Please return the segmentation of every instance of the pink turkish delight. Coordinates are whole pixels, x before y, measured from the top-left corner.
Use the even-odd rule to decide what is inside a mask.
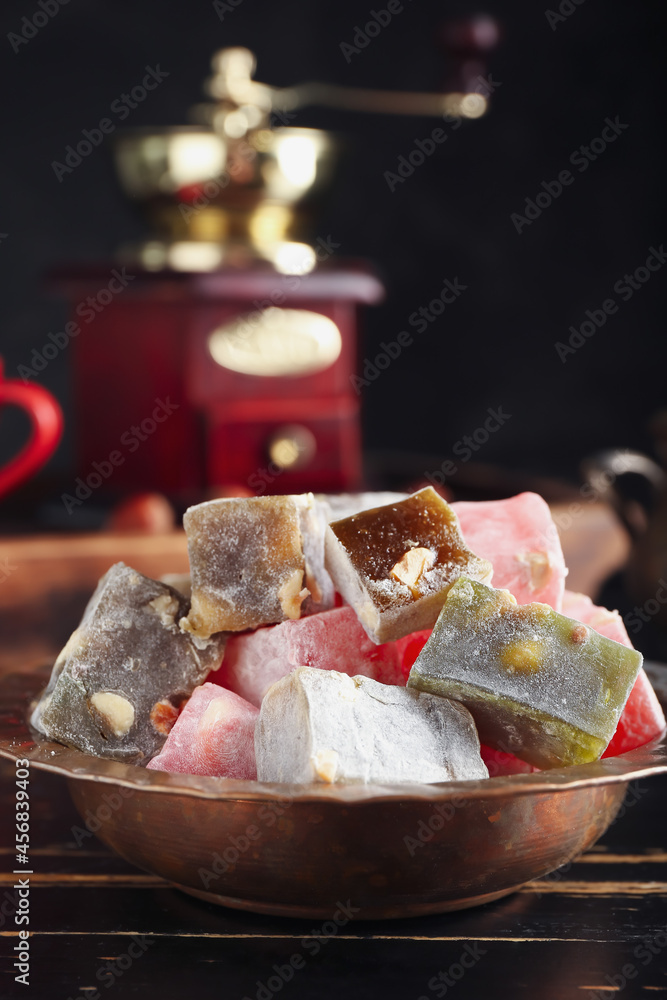
[[[498,589],[508,589],[520,604],[539,602],[548,604],[556,611],[561,611],[565,580],[567,572],[557,529],[547,504],[538,494],[526,492],[505,500],[470,502],[462,501],[451,504],[458,517],[465,542],[473,551],[493,564],[493,586]]]
[[[433,629],[426,629],[415,632],[395,641],[395,645],[398,653],[398,657],[403,676],[403,683],[406,683],[412,666],[431,635]]]
[[[147,764],[149,769],[180,773],[215,776],[246,780],[257,780],[254,746],[254,732],[259,710],[234,693],[208,681],[195,689],[174,725],[160,753]]]
[[[525,762],[510,753],[481,744],[480,749],[481,755],[489,773],[489,777],[527,773],[533,773],[539,771],[539,768]]]
[[[596,606],[588,595],[565,590],[563,600],[562,613],[568,617],[575,619],[591,627],[601,634],[628,647],[633,648],[623,621],[618,611],[611,611],[603,607]]]
[[[625,706],[614,735],[602,757],[615,756],[644,745],[663,733],[666,723],[663,711],[645,671],[641,668]],[[586,595],[565,591],[562,612],[569,617],[574,618],[591,627],[601,634],[626,646],[632,648],[623,620],[618,612],[594,605],[591,599]]]
[[[235,692],[251,704],[259,706],[269,687],[299,666],[308,666],[326,670],[336,670],[354,676],[365,676],[385,684],[406,684],[395,643],[377,645],[370,640],[351,607],[345,606],[305,618],[230,636],[221,668],[210,676],[210,680]]]

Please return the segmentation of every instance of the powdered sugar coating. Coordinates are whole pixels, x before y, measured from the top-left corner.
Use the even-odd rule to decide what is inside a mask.
[[[539,602],[550,604],[556,611],[561,611],[567,571],[557,528],[547,504],[537,493],[525,492],[510,498],[501,500],[472,502],[464,501],[451,503],[459,519],[463,537],[472,550],[493,564],[493,587],[509,590],[520,604]]]
[[[274,684],[263,701],[256,730],[255,743],[258,780],[304,783],[316,781],[332,782],[343,781],[373,783],[433,782],[486,778],[489,774],[480,757],[479,742],[472,718],[463,706],[444,699],[395,686],[384,685],[368,678],[303,667]]]
[[[575,621],[558,614],[546,604],[517,605],[507,591],[495,590],[477,582],[461,579],[452,588],[431,637],[415,662],[408,683],[412,686],[452,696],[459,683],[475,691],[481,700],[507,699],[574,727],[603,742],[600,754],[611,738],[642,662],[641,654],[603,637]],[[521,756],[521,721],[516,719],[516,729],[504,748],[515,750]],[[527,744],[522,748],[529,763],[541,763],[528,755],[530,748]]]
[[[612,740],[602,757],[614,756],[644,745],[664,732],[666,723],[662,708],[649,679],[642,666],[622,713]],[[619,613],[595,605],[589,596],[565,590],[562,612],[588,625],[599,633],[628,647],[633,648],[622,618]]]
[[[85,611],[82,621],[57,659],[41,708],[33,717],[47,736],[90,753],[120,760],[144,760],[154,755],[164,743],[165,734],[151,722],[151,713],[158,702],[165,700],[177,708],[222,659],[223,641],[219,638],[198,646],[176,623],[188,608],[185,599],[170,587],[146,577],[121,562],[112,567],[101,580]],[[122,732],[131,716],[134,721],[126,731]]]
[[[203,638],[222,631],[239,631],[281,621],[330,606],[333,602],[333,587],[323,568],[323,544],[324,518],[316,509],[312,493],[304,496],[278,496],[214,500],[189,508],[184,517],[192,579],[192,602],[190,612],[182,627]]]
[[[368,510],[330,524],[327,531],[326,564],[337,589],[355,610],[369,637],[376,643],[394,640],[434,625],[449,587],[461,574],[489,582],[492,570],[491,564],[475,554],[465,545],[454,510],[429,486],[399,502]],[[398,571],[410,549],[420,549],[431,558],[418,561],[423,568],[409,585]]]
[[[351,607],[342,607],[294,621],[290,621],[229,637],[221,669],[209,679],[232,690],[251,703],[258,706],[271,685],[299,666],[309,666],[325,670],[338,670],[351,676],[363,675],[387,684],[405,684],[395,643],[377,645],[368,638]]]

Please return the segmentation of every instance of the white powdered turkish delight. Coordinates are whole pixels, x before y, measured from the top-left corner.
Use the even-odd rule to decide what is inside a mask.
[[[480,755],[480,744],[472,718],[463,706],[445,699],[391,685],[385,685],[365,677],[353,677],[339,672],[303,667],[291,673],[271,687],[263,700],[255,733],[255,748],[258,780],[263,781],[298,783],[322,782],[401,783],[409,782],[426,783],[485,778],[489,775]]]

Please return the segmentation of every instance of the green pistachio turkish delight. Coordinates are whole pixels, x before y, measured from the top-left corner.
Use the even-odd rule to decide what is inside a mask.
[[[463,577],[452,586],[432,634],[414,664],[407,684],[412,687],[462,702],[474,717],[482,743],[511,753],[541,769],[597,761],[610,742],[643,660],[641,654],[601,635],[581,623],[559,614],[546,604],[519,605],[508,591],[497,590]]]

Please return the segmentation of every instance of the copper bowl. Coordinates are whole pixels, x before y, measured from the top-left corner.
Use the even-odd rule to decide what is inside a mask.
[[[658,741],[627,754],[590,764],[538,773],[435,785],[358,786],[298,786],[168,774],[98,758],[39,738],[26,722],[31,703],[45,683],[43,675],[11,675],[0,685],[0,754],[11,759],[27,758],[32,766],[64,776],[84,824],[123,858],[194,896],[229,907],[284,916],[330,917],[340,903],[355,908],[358,919],[416,916],[466,908],[497,899],[554,870],[591,846],[605,831],[620,808],[629,781],[667,771],[667,746]]]

